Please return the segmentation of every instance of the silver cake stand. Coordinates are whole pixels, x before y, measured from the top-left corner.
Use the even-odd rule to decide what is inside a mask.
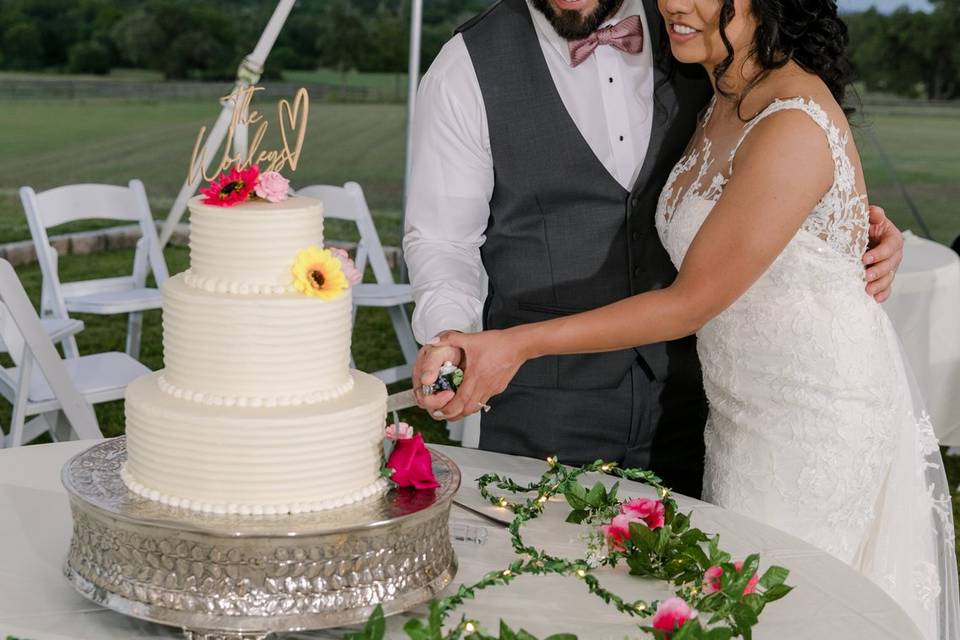
[[[63,468],[62,479],[70,498],[74,530],[64,573],[76,590],[99,605],[141,619],[182,628],[189,639],[264,639],[272,633],[336,627],[364,622],[378,604],[388,614],[406,610],[433,597],[451,581],[458,568],[449,537],[448,521],[451,502],[460,484],[460,472],[450,458],[431,450],[434,470],[441,487],[431,492],[396,488],[377,498],[344,508],[307,514],[278,516],[230,516],[197,513],[168,507],[132,494],[121,481],[120,470],[126,458],[125,438],[121,437],[94,446],[70,460]]]

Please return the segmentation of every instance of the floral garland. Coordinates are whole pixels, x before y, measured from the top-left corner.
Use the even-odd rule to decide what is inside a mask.
[[[472,585],[461,585],[455,594],[431,602],[428,620],[409,619],[403,629],[410,640],[538,640],[525,630],[514,631],[502,620],[498,635],[492,635],[463,615],[458,623],[445,630],[445,621],[458,607],[484,589],[508,584],[522,574],[571,576],[583,582],[587,591],[628,616],[652,617],[649,625],[638,627],[657,640],[752,640],[752,630],[766,605],[787,595],[793,588],[785,584],[789,571],[774,565],[758,576],[759,556],[754,554],[737,563],[719,547],[719,536],[710,536],[690,525],[690,516],[679,512],[675,500],[653,472],[619,468],[616,464],[598,461],[575,470],[565,466],[552,457],[547,460],[549,467],[537,482],[522,485],[493,473],[478,478],[480,493],[493,505],[511,510],[515,516],[508,528],[518,559],[505,568],[491,572]],[[562,494],[571,508],[566,522],[594,525],[586,557],[572,560],[553,556],[525,542],[521,532],[523,525],[541,515],[548,500]],[[668,580],[677,587],[676,596],[660,602],[629,601],[605,589],[592,571],[601,566],[614,567],[625,561],[631,574]],[[654,487],[660,499],[618,500],[618,482],[608,489],[600,481],[587,489],[577,479],[590,472],[601,472]],[[378,606],[361,631],[345,635],[346,640],[383,640],[386,628],[382,607]],[[515,503],[490,491],[491,485],[504,492],[533,496]],[[573,634],[554,634],[544,640],[577,640]]]

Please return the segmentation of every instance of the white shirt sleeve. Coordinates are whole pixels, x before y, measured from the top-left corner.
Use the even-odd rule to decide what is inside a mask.
[[[403,247],[416,302],[412,325],[416,339],[422,344],[444,330],[474,331],[481,329],[482,319],[484,269],[479,255],[489,217],[489,203],[494,187],[493,166],[483,100],[473,66],[461,35],[447,43],[421,81],[413,126],[412,167],[407,198]]]

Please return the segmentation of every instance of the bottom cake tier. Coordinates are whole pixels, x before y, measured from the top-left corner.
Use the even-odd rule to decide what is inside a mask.
[[[354,390],[332,401],[295,407],[249,408],[209,406],[177,398],[162,391],[157,383],[161,371],[141,377],[129,385],[126,395],[126,427],[128,459],[120,475],[132,492],[171,506],[207,512],[251,515],[307,512],[339,507],[382,493],[388,484],[381,477],[383,432],[386,413],[386,389],[381,380],[354,370]]]

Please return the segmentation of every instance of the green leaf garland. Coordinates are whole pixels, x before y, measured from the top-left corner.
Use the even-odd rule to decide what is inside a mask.
[[[497,474],[486,474],[477,479],[481,495],[492,504],[510,510],[515,515],[508,528],[517,559],[505,568],[489,572],[472,585],[461,585],[453,595],[431,601],[428,620],[413,618],[407,621],[403,629],[409,640],[539,640],[525,630],[515,630],[502,620],[496,636],[464,616],[454,625],[445,624],[452,613],[482,590],[507,585],[520,575],[563,575],[582,581],[587,591],[628,616],[649,618],[656,612],[659,602],[629,601],[605,589],[592,571],[601,566],[615,567],[623,560],[633,575],[663,579],[675,585],[677,595],[698,611],[698,617],[669,632],[644,625],[637,628],[657,640],[749,640],[765,606],[787,595],[793,589],[785,584],[789,570],[776,566],[769,567],[757,581],[752,593],[744,593],[761,564],[758,554],[747,556],[739,570],[719,544],[719,539],[691,526],[690,515],[679,513],[670,492],[656,475],[646,470],[624,468],[600,460],[576,469],[560,465],[555,457],[549,457],[548,468],[538,481],[524,485]],[[578,481],[583,475],[598,472],[653,486],[664,506],[664,526],[652,529],[642,522],[631,522],[622,550],[605,549],[603,556],[598,554],[606,545],[595,525],[608,522],[620,512],[619,481],[608,489],[601,481],[587,488]],[[522,533],[523,525],[541,515],[549,499],[562,495],[571,509],[565,522],[593,526],[592,556],[574,559],[555,557],[525,542]],[[386,631],[382,607],[378,606],[361,631],[345,635],[346,640],[382,640]],[[705,572],[712,567],[721,567],[718,590],[705,583]],[[509,494],[531,496],[515,503],[491,491],[491,487]],[[574,634],[554,634],[543,640],[577,640]]]

